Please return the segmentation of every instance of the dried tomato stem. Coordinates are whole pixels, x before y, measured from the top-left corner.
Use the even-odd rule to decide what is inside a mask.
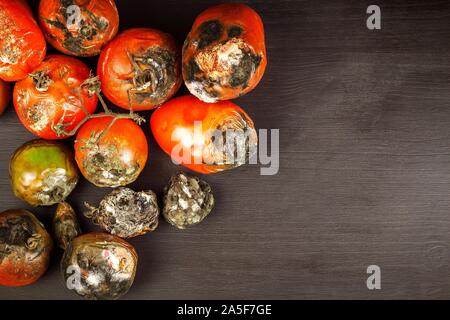
[[[139,124],[140,124],[146,120],[140,116],[136,114],[122,114],[110,112],[111,113],[92,114],[87,117],[80,122],[75,128],[68,132],[63,129],[60,131],[55,127],[52,129],[59,135],[73,136],[81,127],[83,125],[88,121],[95,118],[112,117],[113,119],[108,126],[102,133],[102,138],[106,133],[112,126],[114,122],[120,119],[129,119],[134,121]]]
[[[109,125],[102,131],[97,140],[97,144],[110,129],[117,120],[122,119],[129,119],[140,125],[141,123],[145,122],[145,119],[132,111],[132,110],[127,114],[115,113],[110,110],[100,93],[100,82],[98,77],[89,76],[75,91],[80,101],[80,105],[78,107],[82,109],[86,116],[83,120],[78,123],[75,128],[68,132],[64,129],[72,124],[64,124],[64,116],[60,118],[59,122],[55,125],[52,125],[52,130],[59,136],[73,136],[88,120],[96,118],[109,117],[113,118]],[[81,93],[81,89],[85,88],[88,91],[90,95],[97,95],[98,99],[104,110],[104,113],[98,114],[90,114],[85,107]]]

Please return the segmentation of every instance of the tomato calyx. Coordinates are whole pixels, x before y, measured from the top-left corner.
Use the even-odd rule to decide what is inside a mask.
[[[130,109],[129,114],[115,113],[109,109],[101,94],[101,84],[98,76],[91,75],[88,79],[84,80],[81,84],[75,91],[81,104],[80,107],[85,114],[85,118],[76,125],[72,130],[68,131],[66,129],[67,127],[72,125],[74,123],[64,123],[64,116],[59,119],[58,123],[52,125],[52,130],[59,136],[73,136],[88,120],[96,118],[110,117],[113,119],[108,126],[98,134],[95,135],[90,139],[89,144],[98,144],[99,142],[114,124],[118,119],[129,119],[135,122],[139,125],[145,122],[145,119]],[[84,106],[82,97],[81,90],[86,90],[90,97],[97,95],[99,101],[102,106],[104,113],[92,114],[88,112]]]
[[[141,102],[150,97],[156,104],[160,104],[164,98],[171,89],[176,80],[176,75],[175,71],[177,58],[170,51],[160,47],[156,47],[150,49],[142,55],[133,54],[127,51],[127,55],[133,69],[133,76],[131,80],[133,84],[133,87],[127,91],[129,105],[131,110],[133,100]],[[163,70],[167,67],[167,71]]]
[[[53,81],[49,76],[48,74],[48,70],[39,70],[29,75],[33,80],[36,90],[40,92],[44,92],[48,91],[49,88]]]

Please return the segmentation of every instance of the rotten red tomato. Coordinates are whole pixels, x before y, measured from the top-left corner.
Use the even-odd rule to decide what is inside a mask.
[[[83,57],[93,56],[98,55],[104,45],[114,38],[118,30],[119,22],[119,16],[114,0],[41,0],[39,7],[39,20],[47,40],[54,47],[65,54]]]
[[[206,103],[191,95],[180,97],[167,102],[154,112],[151,118],[151,129],[156,140],[162,149],[171,156],[173,161],[194,171],[207,174],[234,168],[243,165],[257,152],[257,135],[253,122],[243,109],[230,101],[224,101],[213,104]]]
[[[96,88],[90,85],[90,70],[83,62],[71,57],[60,55],[49,55],[42,64],[24,79],[16,83],[13,95],[13,100],[17,115],[25,127],[36,136],[46,139],[62,139],[76,134],[77,125],[96,110],[98,99],[96,95]]]
[[[43,226],[33,214],[25,210],[8,210],[0,214],[0,285],[7,286],[23,286],[31,284],[38,280],[47,270],[53,245],[52,239]]]
[[[44,36],[38,25],[34,19],[32,13],[25,0],[0,0],[0,79],[7,81],[17,81],[23,79],[39,65],[44,59],[46,52],[46,44]]]
[[[140,110],[148,110],[157,107],[172,97],[180,88],[182,81],[179,50],[172,36],[166,33],[152,29],[138,28],[124,31],[120,34],[103,49],[99,59],[97,71],[102,85],[102,91],[112,103],[125,109]]]
[[[81,172],[87,180],[99,187],[116,187],[128,185],[136,180],[144,168],[148,157],[148,146],[146,137],[139,125],[129,119],[121,118],[118,114],[116,117],[100,114],[86,122],[81,128],[78,133],[75,144],[75,157]]]
[[[185,83],[191,93],[206,102],[234,99],[247,93],[255,88],[263,77],[267,62],[265,43],[264,27],[260,16],[251,8],[243,4],[232,3],[215,6],[208,9],[199,15],[195,21],[183,47],[183,75]]]

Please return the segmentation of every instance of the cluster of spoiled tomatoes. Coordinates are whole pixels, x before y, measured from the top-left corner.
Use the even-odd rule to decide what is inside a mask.
[[[243,4],[224,4],[209,8],[197,17],[183,47],[179,47],[172,36],[158,30],[146,28],[127,29],[118,34],[119,16],[114,0],[41,0],[38,13],[39,23],[34,20],[32,12],[25,0],[0,0],[0,112],[9,104],[9,82],[15,82],[12,98],[17,115],[24,126],[39,139],[28,142],[16,150],[10,161],[10,174],[13,191],[17,196],[33,206],[47,206],[58,204],[53,223],[54,239],[65,252],[61,265],[67,287],[84,297],[94,299],[117,298],[126,293],[133,282],[136,270],[137,256],[135,249],[123,239],[153,231],[158,226],[159,208],[153,191],[136,192],[125,187],[136,180],[146,165],[148,154],[148,143],[140,125],[146,121],[137,111],[156,109],[151,116],[151,130],[160,147],[177,162],[198,173],[213,173],[240,166],[255,151],[257,137],[253,122],[243,109],[228,100],[239,97],[255,88],[263,76],[267,64],[262,20],[255,11]],[[21,286],[35,282],[46,271],[53,245],[51,237],[32,213],[22,210],[9,210],[0,214],[0,285]],[[164,191],[162,214],[168,222],[181,229],[197,224],[207,216],[215,204],[210,185],[196,177],[180,173],[172,177]],[[82,234],[73,209],[65,200],[76,186],[79,178],[79,172],[95,186],[116,188],[96,207],[86,204],[86,215],[108,233]],[[96,76],[78,57],[90,57],[99,55]],[[230,129],[245,134],[232,146],[226,138]],[[74,152],[56,141],[75,136]],[[184,83],[192,95],[172,99]],[[47,42],[63,54],[46,55]],[[128,112],[114,113],[108,106],[108,101]],[[102,110],[97,112],[98,103]]]

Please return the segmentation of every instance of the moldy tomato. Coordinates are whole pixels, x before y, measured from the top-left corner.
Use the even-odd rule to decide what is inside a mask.
[[[6,81],[16,81],[24,78],[38,66],[43,60],[46,53],[46,44],[44,36],[38,25],[34,19],[32,13],[25,0],[0,0],[0,78]]]
[[[86,299],[105,300],[117,299],[126,294],[132,285],[134,280],[137,268],[138,256],[134,247],[129,243],[119,237],[104,233],[89,233],[76,238],[68,245],[61,262],[61,270],[66,284],[74,284],[69,289]],[[74,270],[79,270],[79,281],[73,281]]]
[[[16,196],[33,206],[49,206],[64,201],[76,186],[79,177],[77,167],[74,161],[72,151],[60,143],[54,141],[38,140],[34,140],[24,144],[16,150],[11,159],[10,164],[10,175],[12,188]]]
[[[172,36],[157,30],[140,28],[126,30],[120,34],[103,49],[99,59],[97,72],[101,81],[102,91],[111,102],[125,109],[144,110],[152,109],[166,101],[174,95],[181,85],[182,81],[180,62],[180,55],[175,41]]]
[[[118,30],[119,20],[119,15],[114,0],[41,0],[39,7],[39,19],[45,35],[50,44],[60,51],[66,54],[83,57],[94,56],[99,54],[103,46],[115,36]],[[79,11],[72,11],[70,6],[77,6]]]
[[[33,214],[25,210],[8,210],[0,214],[0,285],[9,286],[24,286],[35,282],[44,274],[48,267],[53,244],[50,236],[43,226]]]
[[[167,102],[154,112],[151,118],[151,126],[155,139],[163,150],[172,157],[174,162],[181,164],[194,171],[202,173],[213,173],[237,167],[243,164],[256,153],[257,137],[253,122],[243,109],[231,102],[224,101],[213,104],[205,103],[193,96],[183,96]]]
[[[101,187],[113,187],[124,186],[135,181],[145,166],[148,154],[148,146],[146,138],[141,128],[130,119],[125,119],[115,118],[111,116],[101,116],[89,120],[81,127],[78,133],[75,144],[75,158],[82,173],[86,179],[95,185]]]
[[[183,49],[183,77],[190,92],[205,102],[215,102],[219,100],[227,100],[236,98],[254,89],[262,78],[267,64],[266,55],[264,29],[261,18],[254,10],[243,4],[222,4],[208,9],[198,16],[185,42]]]
[[[85,203],[87,210],[84,215],[98,225],[103,229],[112,234],[124,238],[130,238],[145,234],[153,231],[157,228],[159,221],[159,209],[156,194],[151,190],[136,192],[128,188],[121,187],[115,189],[102,200],[97,208]]]
[[[19,119],[28,130],[35,135],[45,139],[61,139],[70,136],[69,132],[75,128],[87,115],[95,112],[98,100],[95,91],[82,83],[90,77],[90,70],[83,62],[71,57],[60,55],[50,55],[45,60],[33,73],[15,85],[13,97],[14,105]]]

